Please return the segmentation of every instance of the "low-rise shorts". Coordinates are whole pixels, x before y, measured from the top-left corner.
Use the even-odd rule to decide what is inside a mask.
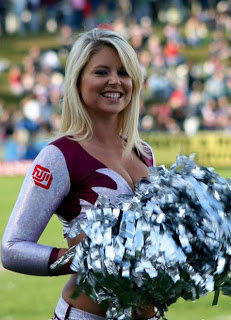
[[[105,320],[105,318],[97,315],[92,314],[82,310],[72,307],[64,300],[62,296],[61,296],[56,307],[54,315],[52,319],[53,320]]]

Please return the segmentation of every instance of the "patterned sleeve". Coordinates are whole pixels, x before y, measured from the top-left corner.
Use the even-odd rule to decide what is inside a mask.
[[[40,153],[34,161],[25,179],[4,233],[2,241],[2,261],[4,268],[21,273],[41,276],[48,275],[48,265],[53,247],[39,244],[37,242],[53,214],[56,210],[60,203],[67,194],[70,188],[70,179],[66,163],[62,152],[56,147],[52,145],[47,145]]]

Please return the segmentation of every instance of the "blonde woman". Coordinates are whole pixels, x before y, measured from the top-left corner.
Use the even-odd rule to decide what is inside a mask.
[[[56,275],[50,271],[50,265],[67,252],[67,248],[54,248],[49,246],[37,244],[39,238],[53,214],[57,214],[63,224],[65,237],[75,222],[79,219],[86,219],[85,210],[93,207],[99,195],[107,195],[113,203],[119,194],[133,194],[134,185],[139,178],[148,176],[148,166],[154,166],[154,159],[151,149],[139,138],[138,127],[140,93],[143,81],[142,74],[136,54],[128,42],[120,35],[112,31],[96,28],[81,35],[74,44],[68,58],[66,70],[63,103],[62,123],[59,137],[45,147],[36,158],[26,177],[5,231],[2,243],[2,260],[4,268],[27,274],[43,276],[54,276],[71,273],[70,278],[64,287],[53,318],[60,320],[105,319],[105,310],[83,293],[73,300],[71,296],[76,287],[76,276],[68,266],[63,267]],[[139,310],[138,314],[134,313],[134,318],[150,318],[154,317],[153,307],[144,307]],[[67,238],[68,248],[78,243],[82,240],[85,234],[81,233],[74,238]]]

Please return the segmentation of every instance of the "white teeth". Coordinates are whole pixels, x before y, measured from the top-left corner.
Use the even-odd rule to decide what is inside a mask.
[[[102,94],[104,95],[102,96],[106,97],[116,99],[120,98],[121,94],[119,93],[111,92],[107,92]]]

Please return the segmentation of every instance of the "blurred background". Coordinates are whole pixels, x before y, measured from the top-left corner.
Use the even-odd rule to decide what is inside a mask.
[[[117,31],[124,35],[136,50],[145,78],[141,99],[139,128],[143,138],[152,146],[155,153],[157,164],[172,165],[179,153],[189,154],[195,152],[197,161],[202,165],[213,166],[224,177],[231,177],[231,1],[201,0],[194,1],[184,0],[54,0],[1,0],[0,5],[0,213],[1,217],[0,230],[0,240],[13,207],[25,174],[32,161],[40,151],[58,131],[60,123],[65,62],[70,48],[78,33],[100,25]],[[0,320],[38,320],[51,318],[62,288],[67,278],[32,277],[4,270],[0,263]],[[230,297],[221,296],[217,306],[212,307],[213,293],[195,302],[180,300],[170,308],[166,316],[170,320],[230,320]],[[39,242],[58,247],[67,246],[62,239],[61,225],[54,215]]]
[[[176,0],[169,1],[149,0],[65,0],[5,0],[0,2],[0,39],[1,43],[0,56],[0,147],[1,172],[8,170],[3,161],[27,161],[34,158],[49,139],[59,128],[61,111],[60,102],[63,90],[64,68],[68,52],[78,33],[99,25],[118,31],[125,36],[137,52],[145,78],[141,101],[139,129],[156,152],[157,163],[171,163],[179,152],[188,153],[195,152],[200,162],[206,165],[222,166],[227,167],[231,162],[231,151],[229,152],[231,125],[231,69],[230,65],[231,53],[231,1],[205,0],[198,1]]]

